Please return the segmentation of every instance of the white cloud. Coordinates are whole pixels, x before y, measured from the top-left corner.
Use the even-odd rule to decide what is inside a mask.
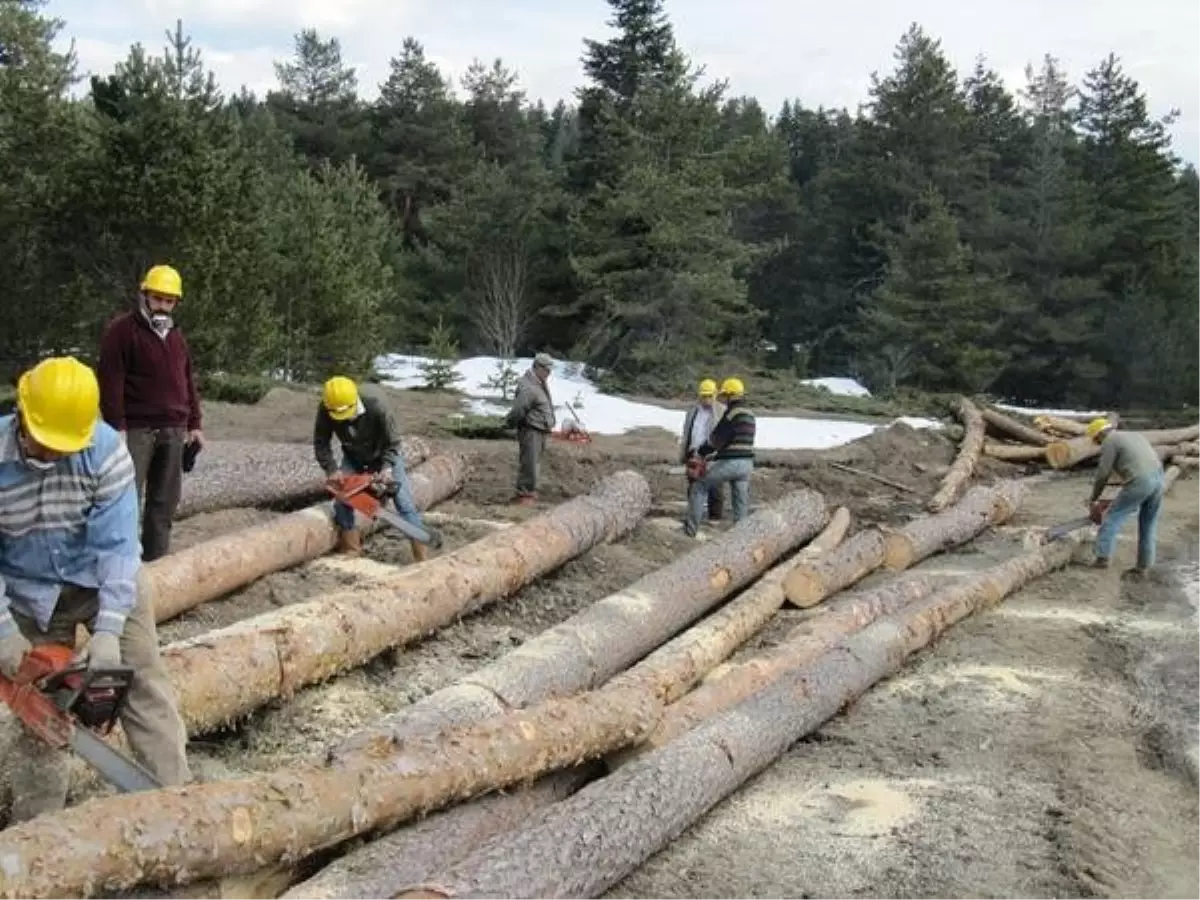
[[[825,6],[788,0],[676,0],[667,4],[681,46],[714,77],[728,77],[732,92],[756,95],[771,112],[790,96],[812,105],[853,107],[866,99],[872,71],[889,71],[896,41],[914,20],[937,38],[961,73],[970,69],[979,53],[1017,89],[1023,84],[1023,69],[1049,52],[1057,56],[1074,82],[1111,51],[1116,53],[1148,94],[1154,115],[1178,106],[1183,114],[1173,129],[1179,153],[1192,161],[1200,160],[1200,3],[1188,0],[1011,0],[1005,4],[976,0],[844,0]],[[271,61],[291,54],[291,34],[308,24],[341,39],[346,58],[357,66],[362,93],[373,96],[404,36],[414,35],[456,81],[474,58],[500,57],[519,71],[528,94],[551,102],[570,95],[583,78],[580,63],[584,36],[603,37],[610,10],[599,0],[309,0],[50,0],[50,11],[67,19],[66,34],[77,36],[83,66],[104,70],[136,39],[155,47],[180,16],[226,87],[235,90],[243,83],[260,92],[275,82]]]

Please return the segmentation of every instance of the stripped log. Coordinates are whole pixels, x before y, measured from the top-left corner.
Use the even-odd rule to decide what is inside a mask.
[[[900,668],[907,658],[971,612],[998,600],[1030,580],[1068,563],[1074,544],[1053,546],[1015,559],[938,591],[931,597],[875,622],[809,665],[789,671],[775,683],[700,727],[623,767],[536,816],[524,828],[495,838],[443,873],[396,895],[403,897],[598,897],[679,835],[726,796],[878,681]]]
[[[956,457],[938,490],[926,507],[932,512],[939,512],[954,502],[965,488],[977,464],[984,442],[984,420],[978,409],[964,397],[960,397],[956,405],[956,413],[965,427],[965,433]]]
[[[1015,439],[1036,446],[1045,446],[1053,440],[1042,431],[1032,426],[1026,424],[991,407],[983,406],[980,411],[985,423],[1002,436]]]
[[[663,709],[646,691],[604,690],[554,700],[470,726],[406,740],[402,746],[384,744],[344,758],[340,766],[298,765],[244,778],[99,797],[63,811],[44,815],[0,832],[0,897],[84,897],[146,884],[157,886],[240,875],[305,856],[380,827],[387,827],[455,801],[505,787],[603,755],[647,736]]]
[[[1200,457],[1190,456],[1175,455],[1171,457],[1171,463],[1176,466],[1182,468],[1195,468],[1200,467]]]
[[[1190,441],[1179,443],[1177,450],[1178,454],[1184,456],[1189,456],[1193,457],[1200,456],[1200,442]]]
[[[1085,436],[1051,443],[1046,447],[1046,457],[1051,466],[1057,469],[1069,468],[1101,454],[1101,445]],[[1175,445],[1196,440],[1200,433],[1200,424],[1184,428],[1146,431],[1139,432],[1153,445]]]
[[[152,598],[156,621],[166,621],[202,603],[224,595],[263,576],[316,558],[331,551],[336,543],[336,529],[332,520],[332,507],[326,504],[290,514],[260,525],[228,533],[158,559],[143,566],[139,573],[139,590]],[[467,459],[460,453],[435,456],[408,473],[415,503],[422,510],[457,493],[464,484],[468,471]]]
[[[840,545],[837,549],[793,570],[784,580],[784,589],[788,602],[797,607],[804,608],[815,606],[827,597],[856,582],[880,566],[884,560],[885,540],[883,532],[876,528],[867,528],[857,533]]]
[[[1020,480],[1006,480],[991,486],[976,486],[955,506],[938,515],[918,518],[896,531],[886,534],[883,565],[892,570],[906,569],[931,555],[962,544],[974,538],[987,528],[1005,522],[1013,516],[1024,498],[1025,486]]]
[[[577,769],[551,776],[510,797],[489,797],[444,812],[349,853],[285,895],[291,897],[325,897],[390,896],[406,884],[437,872],[433,854],[446,859],[444,866],[467,855],[481,840],[513,827],[515,814],[524,817],[562,797],[558,787],[565,778],[582,785],[584,772]],[[792,559],[775,567],[739,596],[607,683],[605,690],[643,689],[664,704],[675,702],[715,666],[769,622],[783,602],[782,581],[787,572],[802,561],[831,550],[843,538],[849,524],[849,511],[842,507],[835,512],[822,532]]]
[[[180,502],[174,516],[178,519],[227,508],[269,506],[296,506],[317,501],[326,496],[324,474],[316,463],[310,443],[268,443],[253,441],[212,440],[206,443],[204,451],[199,454],[194,470],[184,477]],[[405,466],[410,469],[431,455],[429,444],[420,437],[406,437],[402,444],[402,454]]]
[[[165,647],[162,655],[178,695],[180,710],[191,733],[198,733],[233,720],[278,697],[364,663],[385,650],[410,642],[516,591],[533,580],[604,541],[632,531],[650,505],[650,491],[643,476],[625,470],[602,480],[591,492],[530,519],[417,566],[399,570],[393,578],[283,608]]]
[[[1034,425],[1044,432],[1053,435],[1061,435],[1071,437],[1085,435],[1087,426],[1085,422],[1053,415],[1039,415],[1034,418]]]
[[[1045,447],[1013,444],[1005,444],[992,441],[985,441],[983,454],[992,458],[1012,462],[1027,462],[1045,459]]]
[[[478,720],[549,697],[560,696],[597,686],[656,648],[737,589],[752,581],[776,560],[820,531],[828,516],[822,495],[806,489],[793,493],[741,521],[730,530],[618,592],[595,603],[457,683],[437,691],[342,742],[330,755],[334,758],[379,741],[392,741],[452,724]]]

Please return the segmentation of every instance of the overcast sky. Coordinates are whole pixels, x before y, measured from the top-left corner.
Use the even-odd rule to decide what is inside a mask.
[[[712,75],[729,79],[731,93],[755,95],[773,113],[790,96],[810,105],[854,107],[866,98],[871,71],[888,72],[896,42],[913,20],[937,38],[962,74],[981,53],[1015,90],[1024,83],[1023,68],[1049,52],[1058,57],[1073,81],[1112,51],[1146,91],[1154,115],[1178,108],[1182,114],[1172,130],[1177,153],[1195,163],[1200,158],[1200,2],[1189,0],[837,0],[668,0],[667,6],[680,46]],[[569,96],[582,79],[580,60],[583,37],[604,37],[610,10],[603,0],[207,0],[49,0],[49,13],[65,20],[64,40],[74,37],[82,69],[106,73],[136,40],[157,51],[178,16],[224,87],[234,91],[243,84],[261,95],[274,84],[273,60],[289,57],[294,33],[307,25],[340,39],[346,61],[357,68],[361,95],[373,97],[404,37],[412,34],[455,82],[474,58],[500,58],[518,71],[527,94],[550,102]]]

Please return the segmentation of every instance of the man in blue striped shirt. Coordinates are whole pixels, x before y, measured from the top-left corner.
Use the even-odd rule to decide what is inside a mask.
[[[136,671],[121,721],[134,753],[163,784],[181,784],[191,779],[185,754],[186,736],[168,675],[159,655],[153,610],[138,597],[136,582],[141,561],[136,490],[132,460],[118,432],[99,419],[99,387],[93,370],[72,357],[45,359],[19,379],[16,414],[0,418],[0,672],[12,676],[33,644],[52,643],[75,646],[77,625],[84,624],[92,634],[88,647],[89,664],[100,669],[125,662]],[[11,820],[19,821],[65,806],[69,772],[65,751],[48,747],[22,727],[12,747],[14,796]]]

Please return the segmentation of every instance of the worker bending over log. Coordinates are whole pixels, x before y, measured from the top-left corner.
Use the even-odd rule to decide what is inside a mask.
[[[719,489],[728,482],[731,486],[732,513],[735,524],[747,516],[749,504],[749,485],[754,466],[754,447],[756,431],[756,418],[745,406],[745,390],[743,382],[739,378],[731,377],[723,381],[718,398],[724,403],[725,409],[710,437],[698,448],[698,455],[704,462],[704,467],[695,470],[696,478],[689,487],[689,508],[683,531],[690,536],[696,537],[705,514],[710,490]]]
[[[1144,576],[1155,562],[1157,525],[1164,492],[1164,474],[1161,460],[1150,442],[1141,433],[1116,430],[1112,422],[1100,417],[1089,423],[1085,434],[1102,448],[1089,502],[1093,520],[1101,522],[1095,545],[1095,567],[1106,568],[1110,565],[1117,536],[1126,518],[1136,510],[1138,516],[1138,545],[1136,566],[1122,574],[1137,578]],[[1110,476],[1114,472],[1123,478],[1125,483],[1105,513],[1097,504]]]
[[[689,491],[696,478],[694,474],[700,461],[699,448],[709,440],[714,429],[724,412],[724,405],[716,400],[717,386],[715,380],[706,378],[699,382],[696,402],[685,416],[681,436],[680,463],[686,465],[686,474]],[[707,501],[708,517],[710,521],[717,521],[723,518],[724,490],[722,485],[710,486]]]
[[[554,361],[548,353],[537,353],[530,369],[518,380],[513,403],[505,419],[506,426],[517,430],[519,456],[514,504],[531,507],[536,502],[540,461],[556,421],[553,402],[548,383]]]
[[[404,464],[399,433],[392,416],[380,398],[360,393],[356,382],[344,376],[334,376],[325,382],[314,425],[313,446],[317,463],[332,481],[341,473],[371,473],[392,498],[401,518],[420,529],[426,530],[414,500]],[[362,533],[356,526],[354,510],[348,504],[334,501],[334,521],[338,531],[336,551],[351,555],[362,555]],[[427,560],[428,550],[425,544],[410,539],[412,555],[416,562]],[[333,456],[331,445],[334,434],[338,439],[343,453],[340,469]]]
[[[169,678],[160,656],[151,599],[137,594],[136,577],[141,564],[134,465],[129,451],[116,430],[100,420],[99,384],[93,370],[72,357],[48,358],[20,377],[17,394],[17,413],[0,419],[0,672],[13,677],[31,646],[51,643],[75,647],[77,626],[84,623],[93,634],[88,646],[88,666],[103,670],[126,664],[136,670],[120,720],[133,751],[163,785],[179,785],[191,779],[185,753],[186,735]],[[11,746],[13,790],[12,821],[21,821],[64,806],[69,782],[67,751],[47,745],[20,725],[19,730]]]

